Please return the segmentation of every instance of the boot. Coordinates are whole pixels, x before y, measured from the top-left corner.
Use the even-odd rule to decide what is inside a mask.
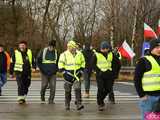
[[[115,104],[115,99],[113,91],[109,93],[108,99],[109,103],[114,104]]]
[[[98,110],[100,111],[104,111],[105,107],[105,103],[103,102],[102,104],[98,105]]]
[[[54,101],[49,99],[48,104],[55,104],[55,102]]]
[[[45,96],[43,95],[41,95],[41,102],[42,104],[45,103]]]
[[[66,111],[69,111],[70,109],[70,104],[69,103],[65,103],[65,107]]]
[[[21,99],[17,101],[19,102],[17,103],[21,104],[25,104],[26,103],[25,99]]]
[[[86,90],[83,96],[85,98],[89,98],[90,97],[89,90]]]
[[[84,108],[84,106],[80,104],[81,105],[77,104],[77,110],[85,109]]]

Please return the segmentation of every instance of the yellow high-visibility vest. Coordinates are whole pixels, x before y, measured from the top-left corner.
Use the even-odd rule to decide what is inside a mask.
[[[110,52],[109,51],[108,56],[106,60],[105,56],[101,53],[96,52],[97,64],[96,65],[100,70],[104,72],[108,70],[112,71],[112,66],[113,54],[114,53]]]
[[[60,55],[59,61],[58,64],[59,69],[65,68],[63,69],[68,70],[73,70],[74,72],[73,77],[74,75],[76,79],[79,80],[77,76],[76,75],[76,70],[81,69],[79,68],[84,68],[85,66],[85,60],[83,54],[79,51],[78,50],[75,56],[73,56],[73,54],[69,51],[68,50],[66,51]]]
[[[84,68],[85,66],[85,60],[83,54],[79,51],[78,50],[75,56],[73,56],[71,52],[67,50],[68,51],[66,51],[60,55],[59,62],[58,61],[58,66],[61,70],[63,68],[67,70],[77,70],[81,68],[81,67]]]
[[[14,71],[21,71],[22,73],[23,69],[23,60],[21,52],[17,50],[15,50],[15,62]],[[32,68],[32,53],[30,49],[28,49],[27,52],[28,58],[31,66]]]
[[[57,50],[55,50],[55,59],[53,60],[48,60],[46,59],[46,55],[48,48],[49,47],[45,48],[44,47],[42,58],[42,63],[47,64],[55,63],[56,65],[57,57]]]
[[[150,56],[145,56],[146,59],[150,62],[151,66],[151,70],[147,72],[144,73],[142,80],[142,87],[144,91],[155,91],[160,90],[160,67],[156,60],[155,60],[153,56],[149,55]]]

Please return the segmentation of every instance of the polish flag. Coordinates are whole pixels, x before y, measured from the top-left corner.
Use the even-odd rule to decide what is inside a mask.
[[[157,35],[160,36],[160,20],[159,18],[158,24]]]
[[[144,24],[144,38],[157,38],[157,36],[153,29],[148,25],[145,23]]]
[[[120,52],[121,56],[129,60],[131,60],[135,55],[135,54],[129,45],[126,41],[126,39],[118,50]]]

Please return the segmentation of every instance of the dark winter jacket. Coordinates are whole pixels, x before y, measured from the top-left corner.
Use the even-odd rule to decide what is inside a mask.
[[[58,70],[58,54],[57,53],[57,57],[56,59],[56,55],[55,50],[51,51],[47,50],[45,57],[45,59],[49,60],[53,60],[57,59],[56,61],[56,63],[42,63],[43,61],[43,55],[44,49],[40,51],[37,57],[37,64],[39,68],[42,73],[43,74],[49,76],[53,75],[54,73],[55,75]]]
[[[7,57],[5,53],[6,52],[1,52],[0,55],[0,73],[6,73],[7,71]]]
[[[159,91],[146,92],[143,90],[142,85],[142,80],[144,73],[151,70],[151,63],[144,57],[143,57],[139,59],[136,65],[134,77],[135,87],[137,92],[140,98],[141,97],[142,97],[146,95],[156,96],[160,96],[160,91],[158,90]],[[155,59],[160,66],[160,56],[153,55],[151,54]]]

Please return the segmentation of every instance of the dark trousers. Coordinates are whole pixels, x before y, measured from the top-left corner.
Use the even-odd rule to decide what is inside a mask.
[[[41,85],[41,94],[40,92],[41,96],[45,96],[45,93],[48,85],[49,83],[50,90],[50,94],[49,101],[53,101],[55,96],[56,84],[56,75],[48,76],[41,73],[42,80]]]
[[[97,83],[98,90],[97,95],[97,104],[100,105],[104,105],[104,100],[109,93],[111,92],[113,85],[113,80],[110,76],[109,74],[105,74],[101,75],[98,74],[96,75]]]
[[[76,101],[74,102],[78,105],[81,105],[81,100],[82,102],[81,97],[81,82],[76,80],[74,83],[72,83],[65,81],[64,85],[65,93],[65,106],[69,106],[71,101],[71,96],[72,86],[73,86],[75,93],[75,97]]]
[[[28,90],[31,83],[31,73],[16,72],[16,79],[18,87],[18,96],[23,96],[28,94]]]
[[[7,74],[5,73],[0,73],[0,95],[2,91],[2,88],[5,84],[7,81]]]
[[[88,92],[89,92],[90,88],[90,82],[91,72],[88,72],[88,69],[85,69],[83,75],[84,83],[85,87],[85,91]]]
[[[112,88],[108,96],[109,101],[113,101],[114,103],[115,100],[113,88],[113,85]]]

